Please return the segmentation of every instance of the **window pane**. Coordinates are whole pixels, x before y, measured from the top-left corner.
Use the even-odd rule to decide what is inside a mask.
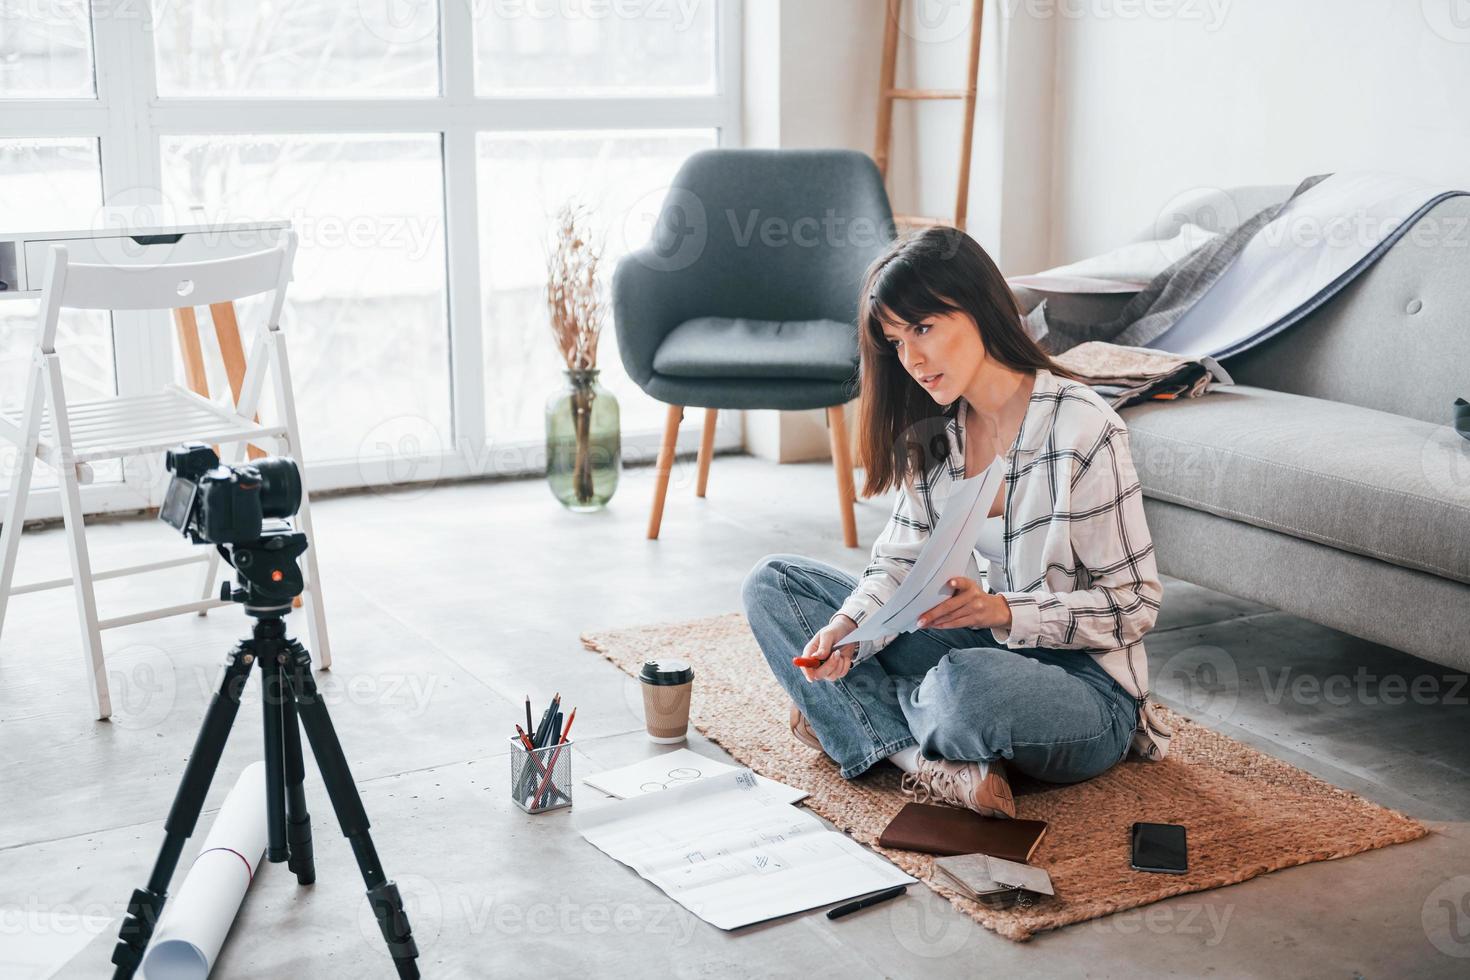
[[[451,449],[441,141],[438,136],[168,136],[161,145],[165,196],[182,205],[201,205],[209,223],[288,218],[300,238],[282,326],[288,334],[294,388],[308,461],[348,460],[403,453],[402,446],[382,433],[406,428],[439,440],[444,451]],[[265,314],[264,296],[238,304],[242,330],[253,330]]]
[[[413,96],[438,94],[438,5],[431,0],[305,0],[267,5],[216,0],[154,1],[158,92],[164,96],[288,96],[292,97]]]
[[[0,140],[0,214],[14,230],[73,230],[93,227],[102,204],[98,142],[90,138]],[[60,352],[66,394],[71,401],[93,400],[115,394],[113,343],[108,314],[98,311],[66,311],[59,320],[56,349]],[[38,298],[0,298],[0,412],[20,412],[24,398],[26,373],[34,346],[39,303]],[[14,448],[0,439],[0,478],[8,482],[15,459]],[[54,471],[42,464],[35,469],[34,486],[55,486]],[[100,468],[99,479],[117,479],[116,468]],[[0,483],[0,497],[5,494],[9,482]]]
[[[95,96],[91,35],[87,0],[0,0],[0,98],[90,98]]]
[[[477,92],[482,95],[509,94],[545,94],[708,93],[714,91],[717,0],[491,0],[474,6]]]
[[[617,260],[646,241],[663,194],[680,164],[690,153],[716,145],[715,131],[600,132],[479,136],[480,235],[488,434],[495,441],[544,437],[544,402],[560,383],[565,368],[551,336],[545,299],[546,249],[554,215],[563,203],[574,199],[586,205],[604,244],[601,281],[608,290]],[[597,352],[602,383],[619,397],[624,432],[658,429],[667,409],[643,393],[624,373],[609,313]]]

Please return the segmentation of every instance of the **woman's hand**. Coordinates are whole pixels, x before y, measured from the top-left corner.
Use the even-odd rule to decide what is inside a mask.
[[[818,667],[800,667],[808,681],[819,680],[837,680],[846,675],[851,668],[853,658],[857,651],[858,643],[839,645],[842,638],[856,629],[856,623],[845,615],[838,614],[824,627],[815,634],[802,651],[802,656],[814,658],[823,661]]]
[[[1002,596],[986,592],[978,582],[967,578],[950,579],[946,584],[957,591],[952,596],[926,612],[918,620],[918,627],[936,629],[1010,627],[1012,620],[1010,607]]]

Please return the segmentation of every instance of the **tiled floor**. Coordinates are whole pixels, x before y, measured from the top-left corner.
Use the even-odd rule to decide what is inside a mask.
[[[1470,973],[1470,706],[1464,676],[1265,608],[1168,579],[1162,616],[1148,643],[1159,695],[1207,722],[1342,786],[1430,822],[1437,833],[1411,844],[1271,874],[1234,887],[1186,896],[1013,944],[976,926],[922,886],[883,908],[835,923],[810,913],[729,935],[707,926],[576,836],[567,811],[528,818],[507,801],[505,739],[525,693],[542,702],[555,690],[579,708],[574,766],[583,774],[655,753],[642,732],[638,689],[577,641],[580,631],[738,611],[741,577],[766,552],[804,552],[858,570],[865,554],[841,548],[830,466],[774,466],[747,457],[720,457],[705,502],[693,499],[692,464],[679,463],[660,543],[643,540],[652,473],[630,470],[609,512],[585,517],[562,512],[539,481],[466,484],[322,500],[316,512],[336,668],[320,677],[367,806],[385,865],[407,895],[426,977],[520,976],[536,966],[551,976],[1163,976],[1464,976]],[[74,910],[113,917],[150,868],[169,801],[223,656],[248,625],[236,610],[125,628],[107,636],[116,715],[109,724],[90,720],[69,592],[15,598],[0,649],[0,964],[7,936]],[[392,976],[351,860],[314,773],[308,776],[320,879],[301,890],[282,866],[266,866],[253,886],[216,976]],[[181,547],[156,521],[100,523],[91,535],[98,567]],[[216,807],[239,768],[259,753],[258,691],[251,693],[208,804]],[[21,579],[66,574],[59,532],[26,534]],[[171,586],[186,593],[192,577],[163,573],[146,582],[108,585],[102,601],[109,611]],[[89,942],[62,976],[104,976],[112,929]],[[864,543],[881,528],[888,506],[879,500],[858,506]],[[577,809],[601,805],[597,793],[579,786]],[[724,759],[724,753],[696,736],[691,747]]]

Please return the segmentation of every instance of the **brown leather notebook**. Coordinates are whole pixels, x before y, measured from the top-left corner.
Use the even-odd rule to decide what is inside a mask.
[[[1047,825],[1045,821],[985,818],[967,809],[911,802],[906,804],[890,822],[879,838],[880,846],[944,855],[980,853],[1020,863],[1027,863],[1046,833]]]

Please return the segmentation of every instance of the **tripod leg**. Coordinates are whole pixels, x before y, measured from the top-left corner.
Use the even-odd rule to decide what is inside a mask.
[[[304,764],[297,710],[288,679],[286,693],[282,706],[286,817],[286,830],[289,852],[288,867],[295,874],[300,885],[309,885],[315,882],[314,860],[310,821],[304,790]]]
[[[341,829],[351,845],[367,888],[367,895],[400,978],[416,980],[420,975],[415,961],[418,953],[397,886],[387,878],[369,833],[369,822],[326,707],[320,697],[310,666],[310,656],[298,641],[290,640],[291,655],[287,682],[294,694],[300,719],[316,760]]]
[[[285,816],[285,795],[283,702],[290,697],[280,660],[286,652],[273,641],[261,646],[263,739],[266,774],[267,847],[266,861],[280,864],[288,859]]]
[[[243,640],[233,651],[218,690],[209,705],[165,824],[165,838],[146,887],[135,890],[131,896],[111,961],[115,965],[114,980],[130,980],[139,965],[167,897],[167,890],[185,842],[193,834],[200,812],[238,710],[242,691],[248,679],[253,659],[253,644]]]

